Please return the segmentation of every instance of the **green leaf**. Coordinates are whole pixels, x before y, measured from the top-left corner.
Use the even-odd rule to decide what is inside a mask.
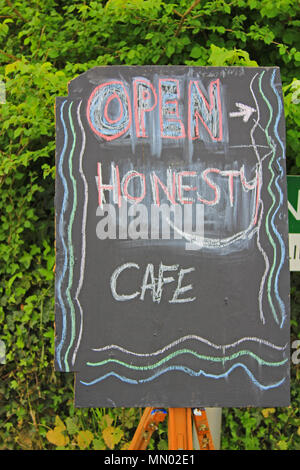
[[[166,48],[166,54],[168,58],[169,58],[173,55],[175,51],[175,47],[171,44],[168,44]]]
[[[47,440],[51,443],[57,446],[61,447],[65,447],[69,442],[69,437],[63,434],[62,430],[60,427],[56,427],[52,430],[49,430],[46,435]]]
[[[106,448],[105,444],[104,444],[103,440],[98,438],[99,439],[94,439],[93,442],[93,449],[96,450],[105,450]]]
[[[190,56],[195,59],[197,59],[202,56],[203,52],[203,48],[200,46],[199,45],[195,45],[192,49],[190,53]]]
[[[67,417],[66,420],[66,426],[68,433],[68,434],[72,435],[78,432],[79,430],[79,429],[76,422],[74,418]],[[46,335],[47,334],[43,335],[46,336]]]
[[[124,433],[122,429],[118,427],[108,426],[103,430],[102,435],[103,438],[106,445],[107,445],[109,449],[114,449],[115,445],[119,443],[122,438],[124,434]]]
[[[79,431],[79,432],[76,438],[77,440],[78,446],[79,446],[81,450],[85,449],[89,446],[92,441],[94,436],[91,432],[91,431],[86,430],[88,431]]]
[[[288,443],[286,441],[282,440],[277,443],[279,444],[277,444],[280,450],[287,450],[288,448]]]

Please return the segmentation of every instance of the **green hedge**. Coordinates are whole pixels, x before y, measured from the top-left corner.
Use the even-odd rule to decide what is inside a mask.
[[[127,447],[143,410],[127,409],[75,409],[73,405],[73,375],[54,373],[53,365],[54,307],[54,229],[55,127],[54,110],[55,96],[66,96],[68,81],[92,67],[102,65],[211,65],[280,66],[283,83],[287,129],[287,165],[289,174],[298,174],[300,166],[300,89],[299,72],[300,60],[299,43],[300,9],[298,0],[173,0],[112,0],[106,1],[0,0],[0,78],[6,87],[6,104],[0,104],[1,127],[0,140],[0,326],[0,338],[6,345],[6,364],[0,366],[0,449],[118,449]],[[284,409],[227,409],[223,411],[222,449],[300,449],[300,418],[299,365],[292,365],[292,406]],[[300,275],[293,272],[291,293],[292,339],[300,338]],[[167,449],[166,425],[163,425],[148,448]],[[5,100],[0,92],[0,102]]]

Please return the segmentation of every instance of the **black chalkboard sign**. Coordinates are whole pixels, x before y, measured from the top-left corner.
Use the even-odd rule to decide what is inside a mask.
[[[289,301],[288,230],[285,161],[285,131],[280,73],[278,68],[153,66],[137,67],[95,67],[71,81],[68,96],[57,98],[56,105],[56,324],[55,359],[56,371],[76,371],[75,405],[79,407],[148,406],[181,407],[206,406],[285,406],[289,404]]]

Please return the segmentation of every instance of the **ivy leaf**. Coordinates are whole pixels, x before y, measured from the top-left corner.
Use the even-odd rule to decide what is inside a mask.
[[[73,418],[67,417],[66,420],[66,425],[68,433],[68,434],[72,435],[78,432],[78,428],[77,424]]]
[[[114,449],[115,445],[119,443],[122,438],[124,434],[123,430],[122,429],[117,427],[115,428],[111,426],[108,426],[108,427],[104,429],[102,435],[105,442],[109,449]]]
[[[51,443],[59,447],[65,447],[69,442],[69,437],[64,434],[63,435],[62,428],[58,426],[56,426],[53,430],[49,430],[46,435],[47,440]]]
[[[94,439],[93,442],[93,449],[96,450],[105,450],[106,448],[106,447],[102,439],[98,438],[100,439]]]
[[[101,426],[105,427],[110,426],[111,426],[113,422],[113,418],[109,415],[108,414],[104,416],[103,416],[100,421]]]
[[[86,430],[88,431],[80,431],[77,436],[77,442],[81,450],[85,449],[89,446],[92,441],[94,436],[91,431]]]

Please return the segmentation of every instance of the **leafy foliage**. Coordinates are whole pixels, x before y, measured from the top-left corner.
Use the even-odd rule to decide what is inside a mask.
[[[0,78],[6,85],[6,103],[0,105],[1,126],[0,143],[0,326],[0,338],[6,346],[6,363],[0,366],[0,449],[108,449],[126,448],[140,417],[140,410],[126,409],[104,410],[80,410],[73,408],[73,375],[55,373],[53,369],[54,277],[54,226],[55,128],[54,107],[55,97],[67,95],[67,82],[93,66],[112,65],[204,65],[280,66],[283,85],[287,131],[287,165],[289,174],[299,174],[300,162],[299,126],[300,122],[299,91],[300,42],[299,29],[299,0],[119,0],[97,1],[67,0],[61,3],[55,0],[25,1],[0,0]],[[300,449],[299,425],[299,365],[292,368],[292,406],[286,409],[226,409],[223,413],[222,447],[234,449]],[[300,276],[294,272],[291,278],[292,339],[300,338],[299,322],[300,316]],[[166,430],[163,425],[156,438],[152,439],[149,448],[165,449],[167,445]]]

